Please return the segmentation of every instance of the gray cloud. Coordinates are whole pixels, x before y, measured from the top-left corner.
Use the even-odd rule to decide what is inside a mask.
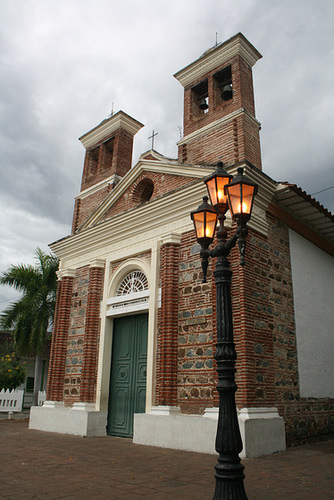
[[[295,182],[311,194],[334,185],[334,148],[332,119],[334,108],[333,82],[334,78],[334,52],[333,45],[334,5],[332,0],[281,0],[238,0],[233,3],[223,0],[189,0],[177,1],[125,0],[121,3],[99,0],[32,0],[0,0],[0,54],[1,74],[0,89],[1,151],[0,170],[0,222],[1,234],[0,271],[14,261],[32,262],[34,249],[39,245],[46,249],[48,243],[68,234],[70,230],[74,196],[79,192],[84,150],[77,138],[95,126],[110,114],[113,103],[115,111],[121,109],[146,125],[135,137],[134,161],[151,146],[148,137],[153,129],[159,132],[155,144],[156,149],[167,156],[176,157],[182,114],[183,89],[172,75],[197,58],[216,41],[220,42],[241,31],[265,57],[254,66],[254,75],[257,117],[262,124],[261,138],[264,171],[275,179]],[[315,196],[334,212],[334,189]],[[6,297],[3,287],[0,298]]]

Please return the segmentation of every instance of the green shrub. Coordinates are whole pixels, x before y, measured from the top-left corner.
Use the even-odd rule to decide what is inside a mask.
[[[2,355],[0,359],[0,390],[5,389],[11,390],[15,389],[23,383],[26,377],[25,371],[23,367],[19,365],[19,362],[14,353]]]

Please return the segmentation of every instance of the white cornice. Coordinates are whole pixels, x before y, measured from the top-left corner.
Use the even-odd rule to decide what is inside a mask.
[[[161,245],[168,244],[175,244],[179,245],[181,242],[182,235],[178,233],[168,233],[170,234],[166,234],[161,237]]]
[[[151,248],[153,240],[158,240],[170,233],[181,233],[189,230],[193,227],[189,215],[197,206],[206,192],[205,185],[199,181],[199,183],[173,193],[167,196],[154,200],[148,204],[142,205],[126,212],[119,214],[111,219],[107,219],[96,225],[51,244],[50,246],[57,256],[69,267],[68,262],[75,263],[76,267],[88,262],[95,258],[103,259],[105,255],[115,255],[115,258],[120,258],[124,253],[125,248],[130,249],[131,254],[136,254],[136,248]],[[87,255],[91,256],[87,262]]]
[[[57,276],[59,281],[66,277],[74,278],[75,276],[76,270],[73,268],[64,268],[66,269],[61,269],[57,271]]]
[[[127,131],[134,135],[141,129],[144,125],[131,117],[122,111],[120,111],[113,115],[109,118],[104,120],[97,126],[79,138],[85,148],[87,149],[102,142],[105,138],[109,137],[112,133],[119,129],[122,129]]]
[[[262,56],[248,40],[240,33],[227,40],[227,41],[212,48],[205,52],[201,57],[178,72],[173,76],[186,88],[200,78],[216,68],[226,63],[239,54],[250,66],[253,66]]]
[[[210,133],[215,129],[217,129],[225,124],[242,115],[246,115],[250,119],[260,128],[261,126],[260,122],[255,118],[246,110],[243,108],[239,108],[239,109],[213,122],[212,122],[205,126],[189,134],[181,139],[177,144],[179,146],[183,144],[188,143],[199,138],[201,136],[206,135]]]
[[[89,262],[90,267],[93,268],[104,268],[105,266],[105,259],[99,259],[95,258]]]
[[[165,241],[166,235],[170,234],[179,235],[192,230],[193,226],[189,213],[197,208],[206,192],[205,184],[200,181],[186,186],[163,197],[151,201],[145,204],[101,222],[80,232],[58,241],[50,245],[51,249],[61,260],[63,266],[73,268],[88,264],[94,259],[110,259],[111,255],[113,260],[123,259],[127,256],[135,255],[152,247],[152,241]],[[248,226],[263,234],[267,234],[268,228],[265,214],[268,204],[272,201],[276,183],[258,169],[245,165],[245,172],[250,179],[258,183],[259,187],[258,194],[255,199],[252,217]],[[226,222],[227,227],[231,224],[231,220],[228,215]],[[226,170],[232,173],[236,173],[236,168]]]

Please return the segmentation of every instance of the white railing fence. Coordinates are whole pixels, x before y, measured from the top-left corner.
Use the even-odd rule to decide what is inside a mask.
[[[22,412],[23,402],[24,390],[14,390],[10,391],[8,388],[6,391],[3,388],[0,392],[0,412]]]
[[[43,404],[46,400],[46,391],[39,391],[38,394],[38,406],[42,406]]]

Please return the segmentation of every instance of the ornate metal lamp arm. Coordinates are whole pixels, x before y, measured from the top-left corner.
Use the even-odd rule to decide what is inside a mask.
[[[246,224],[243,221],[239,220],[236,235],[237,233],[239,251],[240,255],[240,265],[244,266],[245,264],[245,256],[246,240],[248,233],[248,228]]]
[[[219,215],[218,218],[220,224],[217,233],[218,242],[216,246],[213,250],[209,250],[208,245],[204,246],[202,245],[200,253],[203,276],[202,282],[206,284],[207,278],[207,273],[209,257],[218,257],[223,256],[228,257],[228,256],[238,240],[238,244],[240,255],[240,265],[245,265],[245,258],[246,238],[248,234],[248,229],[246,224],[242,221],[238,221],[238,225],[235,234],[230,239],[226,241],[227,237],[227,231],[224,225],[225,215]]]
[[[208,282],[207,281],[207,273],[208,265],[210,254],[211,253],[207,246],[203,246],[203,244],[200,253],[201,263],[203,276],[202,281],[204,283]]]
[[[218,219],[220,223],[217,233],[218,242],[216,246],[210,253],[210,257],[228,256],[231,250],[235,245],[239,236],[238,231],[228,240],[226,242],[227,236],[227,231],[224,225],[225,215],[218,215]]]

